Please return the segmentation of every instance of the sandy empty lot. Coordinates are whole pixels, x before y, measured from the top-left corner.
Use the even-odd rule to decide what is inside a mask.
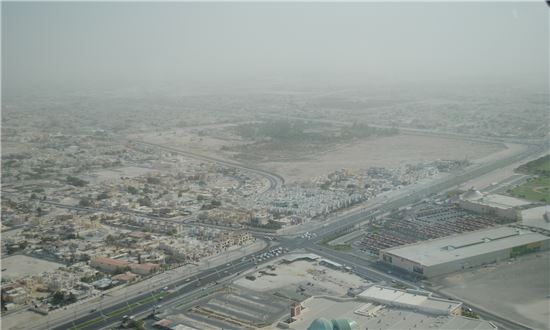
[[[369,283],[353,274],[345,273],[325,267],[317,265],[314,263],[306,261],[296,261],[290,264],[278,264],[275,262],[268,263],[276,266],[276,270],[273,271],[259,267],[257,271],[253,273],[257,280],[251,281],[243,277],[235,281],[234,284],[241,287],[255,291],[268,291],[297,286],[299,284],[305,285],[309,282],[313,283],[327,292],[333,294],[340,295],[344,295],[349,287],[357,287]],[[260,269],[277,275],[276,276],[260,275]]]
[[[481,268],[471,271],[450,275],[434,282],[440,283],[446,288],[442,291],[447,292],[466,302],[481,306],[495,313],[537,329],[548,329],[550,325],[550,280],[548,276],[550,269],[550,250],[543,253],[526,255],[510,262],[503,262],[493,267]]]
[[[407,134],[377,138],[347,145],[343,145],[324,152],[307,156],[306,160],[287,160],[280,162],[269,162],[249,164],[272,171],[281,175],[289,182],[304,180],[329,173],[342,168],[353,170],[365,169],[372,166],[389,167],[394,167],[422,162],[428,162],[440,159],[450,159],[457,160],[466,158],[474,162],[491,160],[496,157],[500,157],[516,150],[517,146],[506,146],[498,144],[478,142],[449,138]],[[226,140],[220,137],[198,136],[187,128],[178,131],[161,134],[156,133],[135,135],[134,138],[177,148],[232,161],[232,153],[220,150],[224,146],[235,146],[243,143],[242,141]],[[304,150],[305,155],[309,154],[309,150]]]
[[[396,135],[398,136],[384,137],[362,142],[318,155],[306,161],[265,163],[261,165],[283,176],[289,181],[301,180],[327,174],[333,171],[344,168],[350,170],[366,169],[370,167],[395,167],[423,162],[428,162],[440,159],[451,159],[455,160],[466,159],[473,160],[482,158],[506,148],[502,145],[443,138],[438,138],[416,135]]]
[[[150,173],[159,172],[155,170],[147,168],[132,166],[126,166],[128,167],[123,167],[111,169],[100,170],[95,172],[89,177],[86,179],[90,179],[97,183],[108,180],[114,180],[119,178],[123,176],[132,178]]]
[[[2,269],[7,269],[4,271],[2,271],[2,278],[7,280],[20,278],[23,276],[39,274],[43,272],[52,271],[64,265],[58,263],[47,261],[22,255],[15,255],[2,259],[1,262]]]

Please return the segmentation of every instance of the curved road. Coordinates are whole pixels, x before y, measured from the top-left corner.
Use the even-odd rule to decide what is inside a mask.
[[[324,251],[317,243],[322,239],[360,223],[370,216],[409,204],[422,199],[431,194],[444,191],[470,179],[502,167],[546,149],[545,146],[538,146],[532,145],[527,151],[467,170],[453,177],[449,177],[417,191],[412,194],[389,199],[382,205],[374,208],[359,210],[343,216],[339,216],[328,227],[318,228],[312,231],[318,234],[317,239],[310,241],[281,237],[281,245],[286,247],[290,250],[305,249],[325,256],[329,251]],[[74,322],[69,322],[54,329],[69,329],[75,324],[80,324],[82,329],[95,329],[112,324],[120,320],[121,315],[106,316],[105,314],[112,313],[124,306],[137,302],[153,295],[153,291],[132,297],[124,303],[109,307],[102,311],[95,312],[85,316],[80,315]],[[253,172],[267,178],[271,185],[266,192],[285,182],[279,175],[237,164],[168,147],[136,141],[136,142],[194,158],[218,163],[225,166],[239,168]],[[215,283],[221,279],[220,272],[231,274],[240,273],[248,269],[254,268],[254,264],[249,261],[242,261],[226,266],[221,266],[204,271],[198,276],[201,280],[200,286],[204,287],[208,283]],[[373,280],[394,278],[375,270],[370,265],[364,264],[357,264],[357,259],[352,256],[335,251],[330,251],[330,257],[336,257],[346,262],[347,265],[355,265],[361,275],[369,277]],[[183,286],[165,296],[165,302],[173,300],[196,291],[197,287],[196,283],[191,284],[179,278],[168,285]],[[493,314],[480,310],[480,314],[487,318],[492,319],[511,329],[523,329],[522,325]],[[137,307],[127,314],[132,314],[150,309],[158,302],[151,301]],[[98,317],[103,320],[86,326],[86,322]]]
[[[192,152],[186,151],[179,149],[158,144],[151,143],[142,141],[132,140],[127,140],[130,142],[135,144],[139,144],[164,150],[174,153],[183,155],[187,157],[210,162],[216,163],[223,166],[245,170],[256,174],[261,176],[265,178],[269,181],[270,186],[264,191],[262,193],[276,189],[277,186],[284,184],[284,178],[280,175],[256,168],[237,163],[227,161],[215,158],[208,156],[197,154]]]

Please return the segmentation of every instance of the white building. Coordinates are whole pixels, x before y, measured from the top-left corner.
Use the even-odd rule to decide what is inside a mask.
[[[520,208],[533,204],[532,202],[517,198],[496,194],[483,194],[476,190],[471,189],[460,196],[459,206],[464,209],[481,214],[494,215],[508,220],[517,221],[521,220],[521,215]]]
[[[522,230],[509,227],[498,227],[500,228],[487,229],[411,244],[379,251],[379,259],[386,263],[426,277],[431,277],[504,260],[527,253],[549,249],[550,237],[526,230]]]
[[[360,300],[370,301],[381,304],[394,307],[414,310],[433,315],[461,315],[462,302],[455,301],[439,298],[432,297],[431,293],[421,294],[415,291],[415,293],[397,289],[375,285],[373,285],[364,291],[357,296]]]

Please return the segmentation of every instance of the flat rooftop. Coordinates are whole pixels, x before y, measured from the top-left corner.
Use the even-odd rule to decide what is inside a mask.
[[[389,288],[376,285],[370,287],[358,295],[359,299],[369,300],[385,304],[394,305],[406,306],[409,308],[416,308],[430,310],[436,313],[445,315],[451,313],[463,304],[460,302],[437,298],[430,297],[426,295],[422,295],[408,292],[407,291]]]
[[[435,316],[409,310],[368,303],[353,299],[332,299],[329,297],[313,297],[301,303],[305,308],[295,322],[291,323],[289,328],[299,330],[307,329],[312,322],[317,318],[334,319],[339,319],[343,318],[356,321],[359,329],[380,329],[384,330],[395,329],[436,329],[475,330],[495,330],[496,328],[488,321],[474,319],[458,316]]]
[[[550,237],[534,232],[507,227],[498,227],[500,228],[487,229],[416,243],[383,250],[380,253],[388,253],[420,264],[424,266],[430,266],[463,259],[482,254],[494,252],[513,247],[526,244],[550,240]]]
[[[522,220],[521,223],[528,226],[535,227],[547,230],[550,230],[550,210],[550,206],[546,205],[544,206],[536,207],[524,210],[521,212],[522,216]],[[544,216],[548,212],[549,220],[546,220]]]
[[[474,201],[480,204],[503,209],[507,209],[516,207],[520,207],[532,204],[533,202],[526,200],[508,196],[497,194],[488,194],[481,197],[469,199],[469,200]]]

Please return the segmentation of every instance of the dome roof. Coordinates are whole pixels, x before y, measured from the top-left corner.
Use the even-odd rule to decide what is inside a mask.
[[[317,318],[312,322],[308,328],[308,330],[333,330],[333,324],[328,320],[324,318]]]
[[[358,325],[356,321],[352,320],[344,319],[334,319],[333,321],[332,319],[333,329],[336,330],[356,330],[358,329]]]
[[[469,200],[475,200],[479,199],[483,197],[483,194],[477,190],[473,188],[471,188],[466,192],[461,195],[462,199]]]

